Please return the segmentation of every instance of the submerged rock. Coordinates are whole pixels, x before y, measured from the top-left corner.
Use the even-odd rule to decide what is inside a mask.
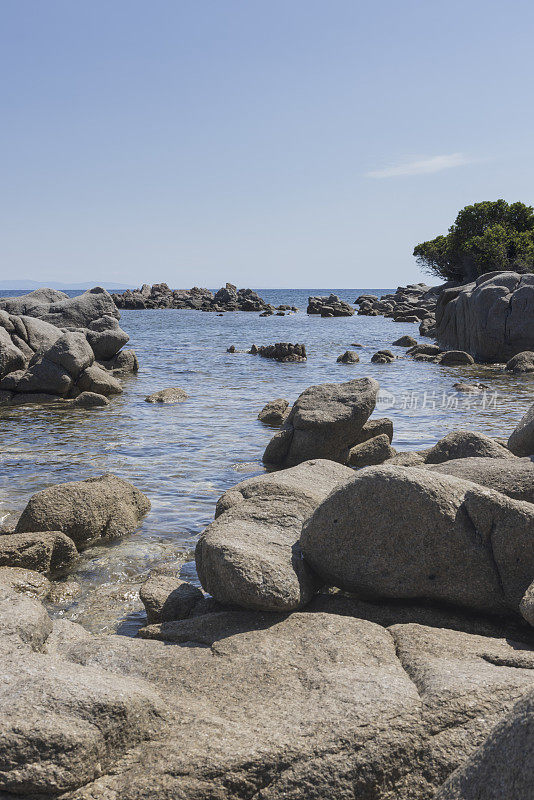
[[[158,391],[144,398],[147,403],[174,403],[181,402],[189,398],[187,394],[183,389],[177,387],[173,387]]]

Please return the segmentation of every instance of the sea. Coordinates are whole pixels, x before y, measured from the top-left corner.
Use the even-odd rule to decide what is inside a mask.
[[[139,374],[124,378],[124,393],[113,399],[108,407],[91,410],[60,409],[46,406],[0,407],[0,522],[13,523],[32,494],[48,486],[111,472],[131,482],[148,496],[153,506],[137,531],[128,537],[85,550],[69,580],[77,582],[77,594],[49,608],[51,615],[79,622],[92,631],[134,635],[146,620],[137,590],[153,569],[172,561],[184,579],[198,584],[194,561],[195,541],[213,517],[216,501],[224,491],[246,478],[263,473],[262,454],[275,430],[257,420],[258,411],[270,400],[283,397],[292,403],[307,386],[371,376],[380,383],[381,391],[373,417],[389,416],[394,424],[393,445],[399,452],[426,448],[451,431],[464,429],[506,439],[533,400],[534,376],[506,374],[502,365],[443,366],[406,359],[405,349],[391,346],[404,333],[419,339],[417,324],[395,323],[389,318],[361,316],[326,318],[306,315],[307,296],[333,292],[352,304],[361,293],[381,295],[392,289],[258,289],[259,295],[272,304],[298,306],[298,313],[267,317],[245,312],[218,314],[176,310],[125,310],[120,319],[140,362]],[[305,343],[308,356],[307,362],[283,364],[246,353],[252,344],[265,345],[277,342]],[[183,387],[190,399],[175,405],[148,404],[144,397],[162,388]],[[487,388],[482,395],[463,395],[452,388],[458,382],[482,382]],[[371,355],[383,348],[392,349],[399,358],[391,364],[372,364]],[[336,358],[348,349],[358,349],[359,364],[337,364]],[[13,296],[25,292],[3,291],[0,296]],[[226,352],[234,344],[237,353]]]

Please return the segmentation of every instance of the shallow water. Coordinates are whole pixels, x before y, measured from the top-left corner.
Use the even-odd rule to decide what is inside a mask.
[[[81,622],[93,631],[116,630],[132,636],[145,619],[137,593],[140,584],[157,563],[172,561],[180,563],[183,577],[196,581],[193,552],[198,533],[212,520],[215,503],[222,492],[244,478],[262,472],[261,455],[274,430],[257,421],[257,413],[268,400],[283,396],[291,402],[310,384],[338,382],[369,375],[377,379],[386,393],[383,405],[372,416],[390,416],[394,423],[394,445],[399,451],[425,448],[453,429],[470,429],[505,438],[533,401],[534,376],[511,376],[500,366],[445,367],[404,359],[386,365],[370,364],[372,354],[407,333],[419,339],[417,325],[398,324],[382,317],[323,318],[305,315],[307,294],[327,294],[325,290],[262,290],[260,295],[274,304],[286,303],[301,308],[298,314],[260,318],[258,314],[240,312],[223,314],[171,310],[122,312],[122,324],[140,360],[140,373],[124,380],[124,393],[105,408],[88,411],[35,406],[0,410],[0,520],[13,521],[33,493],[51,484],[112,472],[131,482],[148,495],[153,506],[139,530],[128,538],[84,551],[72,577],[81,584],[81,595],[61,606],[51,607],[51,613]],[[244,353],[227,354],[229,344],[241,349],[280,341],[305,342],[309,360],[303,364],[281,364]],[[145,395],[170,386],[181,386],[190,396],[186,402],[169,406],[144,403]],[[455,395],[452,386],[459,380],[480,381],[489,386],[485,397]],[[355,365],[337,365],[336,357],[357,342],[361,361]],[[361,292],[381,294],[389,290],[332,290],[351,303]],[[391,348],[401,356],[404,348]]]

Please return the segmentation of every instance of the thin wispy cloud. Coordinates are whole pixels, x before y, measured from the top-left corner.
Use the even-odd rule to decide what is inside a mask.
[[[405,176],[420,175],[436,173],[448,169],[462,166],[473,163],[475,159],[469,157],[462,153],[453,153],[403,162],[399,164],[368,172],[365,176],[378,179]]]

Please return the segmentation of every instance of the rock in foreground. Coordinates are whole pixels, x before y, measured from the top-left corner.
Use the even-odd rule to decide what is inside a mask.
[[[197,544],[196,557],[197,572],[204,589],[220,602],[264,610],[289,611],[305,605],[318,588],[316,576],[303,560],[298,543],[303,522],[334,487],[354,473],[339,464],[324,460],[306,462],[293,468],[248,479],[222,495],[217,506],[217,519],[205,529]]]
[[[453,604],[465,608],[497,614],[518,612],[519,604],[534,575],[534,505],[514,500],[470,482],[420,469],[384,466],[367,468],[333,492],[316,510],[303,527],[301,545],[306,560],[327,584],[372,597],[399,599],[417,598]]]

